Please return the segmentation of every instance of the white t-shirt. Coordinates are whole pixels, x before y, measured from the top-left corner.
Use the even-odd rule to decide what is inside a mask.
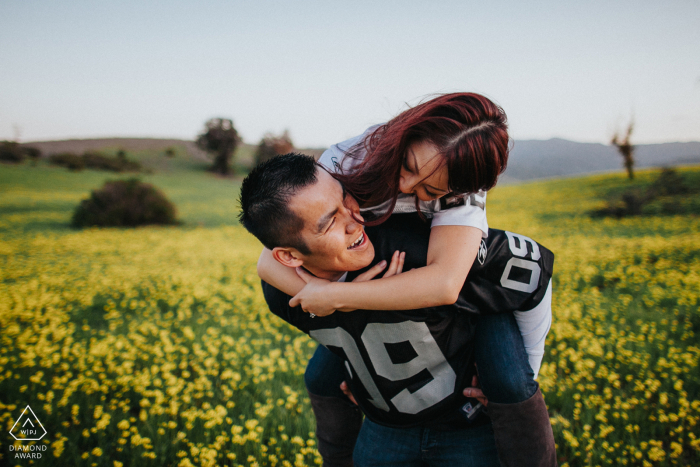
[[[488,226],[485,209],[486,193],[482,191],[476,194],[466,195],[458,195],[449,199],[439,199],[427,202],[419,200],[419,210],[428,218],[432,218],[431,227],[445,225],[469,226],[479,228],[484,238],[488,237]],[[380,125],[376,125],[369,128],[362,134],[332,146],[322,154],[318,162],[331,172],[335,173],[342,169],[346,174],[366,156],[364,149],[355,157],[345,157],[346,151],[359,143]],[[395,213],[416,212],[414,195],[400,193],[393,211]],[[388,200],[379,205],[361,209],[363,211],[370,211],[376,214],[385,213],[392,200]]]

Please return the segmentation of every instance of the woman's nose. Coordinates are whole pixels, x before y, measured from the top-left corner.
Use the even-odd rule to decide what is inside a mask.
[[[412,178],[413,177],[401,175],[399,185],[399,190],[401,193],[410,194],[412,193],[414,186],[414,184]]]

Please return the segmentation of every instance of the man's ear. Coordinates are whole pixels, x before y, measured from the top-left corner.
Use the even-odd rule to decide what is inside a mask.
[[[303,265],[303,261],[302,256],[299,251],[294,248],[286,247],[276,247],[272,249],[272,254],[275,259],[282,264],[288,267],[294,268],[299,267]]]

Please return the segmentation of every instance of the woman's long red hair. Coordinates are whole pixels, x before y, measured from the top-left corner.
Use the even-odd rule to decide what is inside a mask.
[[[433,144],[444,159],[448,170],[450,191],[458,193],[475,193],[481,190],[489,190],[496,184],[498,177],[506,168],[509,150],[509,140],[506,115],[502,109],[487,98],[476,93],[452,93],[439,96],[407,110],[378,128],[355,147],[349,149],[346,157],[359,158],[364,149],[368,154],[348,173],[341,172],[334,175],[363,206],[373,206],[392,199],[391,208],[372,224],[382,222],[390,215],[399,193],[400,171],[409,146],[413,143],[427,141]]]

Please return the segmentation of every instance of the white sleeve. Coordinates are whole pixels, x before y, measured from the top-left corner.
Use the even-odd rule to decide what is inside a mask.
[[[446,225],[469,226],[479,228],[482,232],[482,238],[488,238],[488,225],[485,206],[486,197],[486,193],[477,197],[473,195],[468,198],[469,202],[465,205],[457,206],[435,212],[432,219],[431,227]]]
[[[318,161],[322,165],[330,172],[337,173],[341,167],[346,172],[350,171],[358,163],[363,159],[366,154],[365,152],[361,152],[355,156],[361,156],[355,158],[345,157],[346,152],[361,141],[381,125],[374,125],[367,129],[364,133],[339,143],[333,145],[322,154]]]
[[[318,163],[325,167],[329,172],[333,173],[337,173],[341,163],[343,162],[344,157],[344,153],[339,149],[338,145],[333,145],[322,154],[318,161]]]
[[[524,345],[530,365],[534,373],[535,380],[537,378],[543,357],[544,353],[546,337],[550,329],[552,321],[552,312],[551,308],[552,294],[552,285],[550,280],[547,290],[543,299],[537,306],[530,310],[526,311],[515,311],[514,315],[521,334],[523,338]]]

